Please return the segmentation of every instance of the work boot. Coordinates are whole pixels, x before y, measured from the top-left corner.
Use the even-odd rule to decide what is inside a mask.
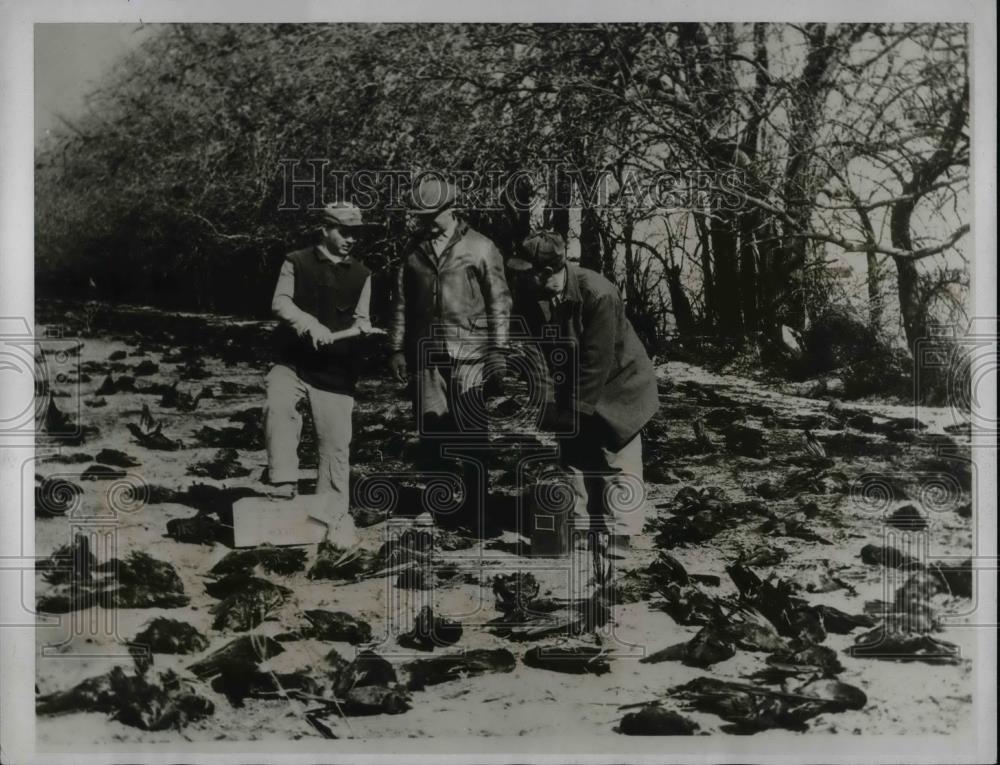
[[[263,493],[268,497],[272,499],[289,500],[293,499],[297,497],[298,489],[297,482],[283,482],[281,483],[264,485]]]

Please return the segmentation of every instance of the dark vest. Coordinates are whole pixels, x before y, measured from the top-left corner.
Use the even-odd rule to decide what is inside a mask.
[[[371,272],[364,266],[350,257],[338,264],[333,263],[315,247],[292,252],[286,258],[294,265],[295,281],[293,300],[297,307],[315,317],[332,332],[352,327],[354,313],[363,287]],[[353,340],[342,341],[321,351],[316,351],[307,339],[298,338],[294,331],[285,326],[279,326],[276,336],[280,360],[293,367],[302,380],[318,389],[352,395],[355,388],[362,346]]]

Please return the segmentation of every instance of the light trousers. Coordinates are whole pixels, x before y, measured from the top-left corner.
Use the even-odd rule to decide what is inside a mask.
[[[577,528],[605,529],[617,535],[634,536],[641,532],[645,521],[647,508],[643,478],[642,446],[641,435],[637,435],[619,450],[613,451],[593,442],[578,442],[563,450],[563,468],[574,494],[573,523]]]
[[[338,500],[346,508],[349,502],[350,450],[354,396],[322,390],[303,382],[292,368],[278,363],[268,372],[265,414],[265,439],[268,462],[268,475],[271,483],[295,482],[298,477],[298,447],[301,435],[302,418],[295,406],[304,398],[308,399],[315,427],[318,453],[317,494],[330,493],[339,495]]]

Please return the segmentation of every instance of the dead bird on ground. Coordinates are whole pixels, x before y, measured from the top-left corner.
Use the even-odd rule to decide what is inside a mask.
[[[214,704],[197,693],[191,684],[184,681],[170,670],[160,676],[158,683],[144,675],[130,676],[123,673],[112,676],[112,685],[115,696],[116,712],[113,718],[127,725],[151,731],[182,728],[186,724],[214,714]]]
[[[226,672],[249,674],[258,669],[259,664],[284,652],[284,647],[274,639],[263,635],[252,634],[242,636],[233,640],[203,659],[191,665],[187,668],[202,680]]]
[[[101,464],[94,464],[87,467],[80,475],[80,481],[92,481],[115,480],[123,478],[127,475],[125,471],[121,469]]]
[[[714,714],[733,724],[733,731],[754,732],[771,728],[805,729],[807,720],[821,713],[862,709],[867,703],[867,697],[860,689],[841,682],[821,679],[808,681],[788,692],[745,683],[731,682],[708,677],[701,677],[670,689],[670,695],[685,702],[693,709]]]
[[[607,651],[601,647],[589,645],[559,645],[555,646],[537,646],[528,650],[522,659],[526,666],[564,673],[601,675],[611,671],[607,658]]]
[[[230,426],[221,428],[205,425],[193,434],[195,439],[203,446],[210,447],[239,449],[252,451],[263,448],[264,442],[264,431],[261,423],[253,422],[248,422],[239,428]]]
[[[395,686],[398,682],[398,677],[392,665],[382,657],[370,650],[361,650],[354,659],[340,671],[334,687],[334,692],[340,698],[354,688],[369,686]]]
[[[262,699],[295,697],[296,693],[303,693],[309,696],[318,696],[322,690],[318,681],[305,672],[280,673],[255,670],[248,672],[226,670],[212,679],[211,686],[213,690],[226,696],[231,705],[238,708],[243,706],[246,698]]]
[[[773,576],[766,580],[762,580],[750,569],[738,563],[726,567],[727,572],[739,591],[741,602],[759,612],[774,625],[780,635],[787,637],[800,637],[815,643],[822,642],[826,636],[821,614],[814,609],[803,599],[794,596],[795,588],[791,583]]]
[[[960,648],[953,643],[935,638],[928,634],[918,632],[896,631],[889,625],[884,624],[867,633],[860,635],[856,640],[854,646],[846,649],[854,658],[871,658],[904,662],[922,662],[930,664],[960,664],[962,660]]]
[[[166,535],[181,543],[190,543],[211,546],[231,535],[231,528],[224,525],[215,517],[209,514],[199,513],[197,515],[186,518],[177,518],[169,520],[166,525]]]
[[[870,544],[863,547],[860,554],[861,560],[865,563],[872,565],[880,565],[888,568],[907,569],[915,569],[922,568],[923,564],[916,558],[901,551],[895,547]]]
[[[59,547],[48,559],[40,560],[36,565],[36,570],[41,571],[43,579],[50,584],[62,584],[72,582],[78,584],[90,583],[94,578],[93,572],[98,560],[90,548],[90,538],[83,534],[77,534],[71,544]]]
[[[400,645],[418,650],[431,651],[436,647],[441,647],[454,644],[461,638],[463,631],[462,625],[458,622],[436,616],[430,606],[423,606],[416,615],[413,628],[409,631],[399,636],[398,641]]]
[[[290,589],[256,577],[249,577],[238,590],[210,608],[211,613],[215,616],[212,629],[221,630],[244,631],[252,629],[271,617],[287,600],[291,593]]]
[[[251,470],[240,463],[238,450],[230,448],[222,448],[217,451],[210,460],[193,463],[187,468],[187,474],[202,477],[209,477],[219,481],[228,478],[242,477],[250,474]]]
[[[372,630],[369,623],[344,611],[329,611],[321,609],[311,609],[300,614],[306,621],[306,625],[292,632],[278,635],[276,639],[283,642],[301,639],[312,639],[325,641],[346,642],[355,645],[372,642]]]
[[[163,408],[175,408],[183,412],[192,412],[197,408],[201,400],[207,398],[213,398],[214,394],[211,388],[207,386],[202,387],[197,394],[193,396],[178,389],[179,381],[175,381],[161,394],[160,405]]]
[[[509,650],[501,648],[471,650],[419,659],[409,662],[401,666],[400,675],[404,678],[407,689],[412,691],[421,690],[429,686],[463,678],[494,672],[506,673],[512,671],[516,665],[516,659]]]
[[[140,417],[139,423],[127,423],[127,427],[137,443],[152,450],[175,451],[183,447],[181,442],[165,436],[162,432],[163,423],[153,418],[147,404],[144,404]]]
[[[676,644],[655,652],[641,659],[639,663],[658,663],[664,661],[680,661],[687,665],[704,668],[733,657],[736,652],[733,643],[712,625],[704,626],[693,638],[688,641]]]
[[[655,703],[645,705],[640,711],[625,714],[619,725],[617,732],[622,734],[635,736],[694,735],[700,728],[698,724],[674,711],[666,709]]]
[[[100,603],[106,608],[172,608],[187,605],[189,600],[184,591],[183,583],[173,566],[169,563],[158,560],[143,551],[133,551],[125,560],[112,559],[94,570],[113,575],[99,593]]]
[[[118,467],[135,467],[141,464],[139,460],[132,456],[122,451],[116,449],[106,448],[98,452],[94,459],[95,462]]]
[[[357,545],[349,548],[342,548],[324,539],[318,545],[316,561],[307,574],[308,579],[353,580],[379,567],[380,558],[373,554]]]
[[[116,380],[109,372],[93,395],[98,396],[109,396],[124,392],[135,392],[136,390],[134,377],[122,375]]]
[[[175,654],[189,654],[198,653],[206,649],[209,644],[208,639],[189,623],[165,617],[157,617],[148,623],[145,628],[136,634],[130,643],[147,647],[152,653]]]
[[[36,714],[48,715],[72,712],[99,712],[109,714],[124,724],[144,730],[152,731],[181,728],[188,723],[214,714],[214,704],[197,694],[192,687],[170,671],[162,674],[156,682],[140,675],[128,675],[117,665],[107,673],[84,681],[68,691],[41,696],[36,703]]]
[[[155,374],[159,371],[159,365],[149,359],[145,359],[137,365],[132,371],[133,375],[137,377],[140,376],[147,376]]]
[[[234,573],[249,573],[259,566],[265,571],[281,576],[287,576],[304,570],[307,556],[304,549],[292,547],[277,547],[269,545],[262,545],[256,548],[241,550],[235,550],[229,553],[211,568],[210,573],[215,576],[224,576]]]
[[[807,427],[803,433],[803,441],[806,453],[812,457],[823,458],[827,457],[825,449],[813,433]]]

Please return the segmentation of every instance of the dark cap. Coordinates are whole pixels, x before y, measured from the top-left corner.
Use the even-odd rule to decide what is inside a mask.
[[[361,227],[366,226],[363,220],[361,211],[358,207],[346,202],[338,202],[325,205],[319,212],[319,218],[322,224],[326,226],[334,225],[345,227]]]
[[[543,230],[536,230],[525,239],[521,246],[522,256],[510,258],[507,262],[507,267],[513,270],[523,271],[547,268],[556,271],[562,268],[566,262],[566,243],[563,237],[558,232]]]
[[[411,190],[409,208],[410,214],[421,215],[436,214],[453,205],[456,198],[456,190],[454,186],[440,178],[431,176],[422,179],[418,185]]]

